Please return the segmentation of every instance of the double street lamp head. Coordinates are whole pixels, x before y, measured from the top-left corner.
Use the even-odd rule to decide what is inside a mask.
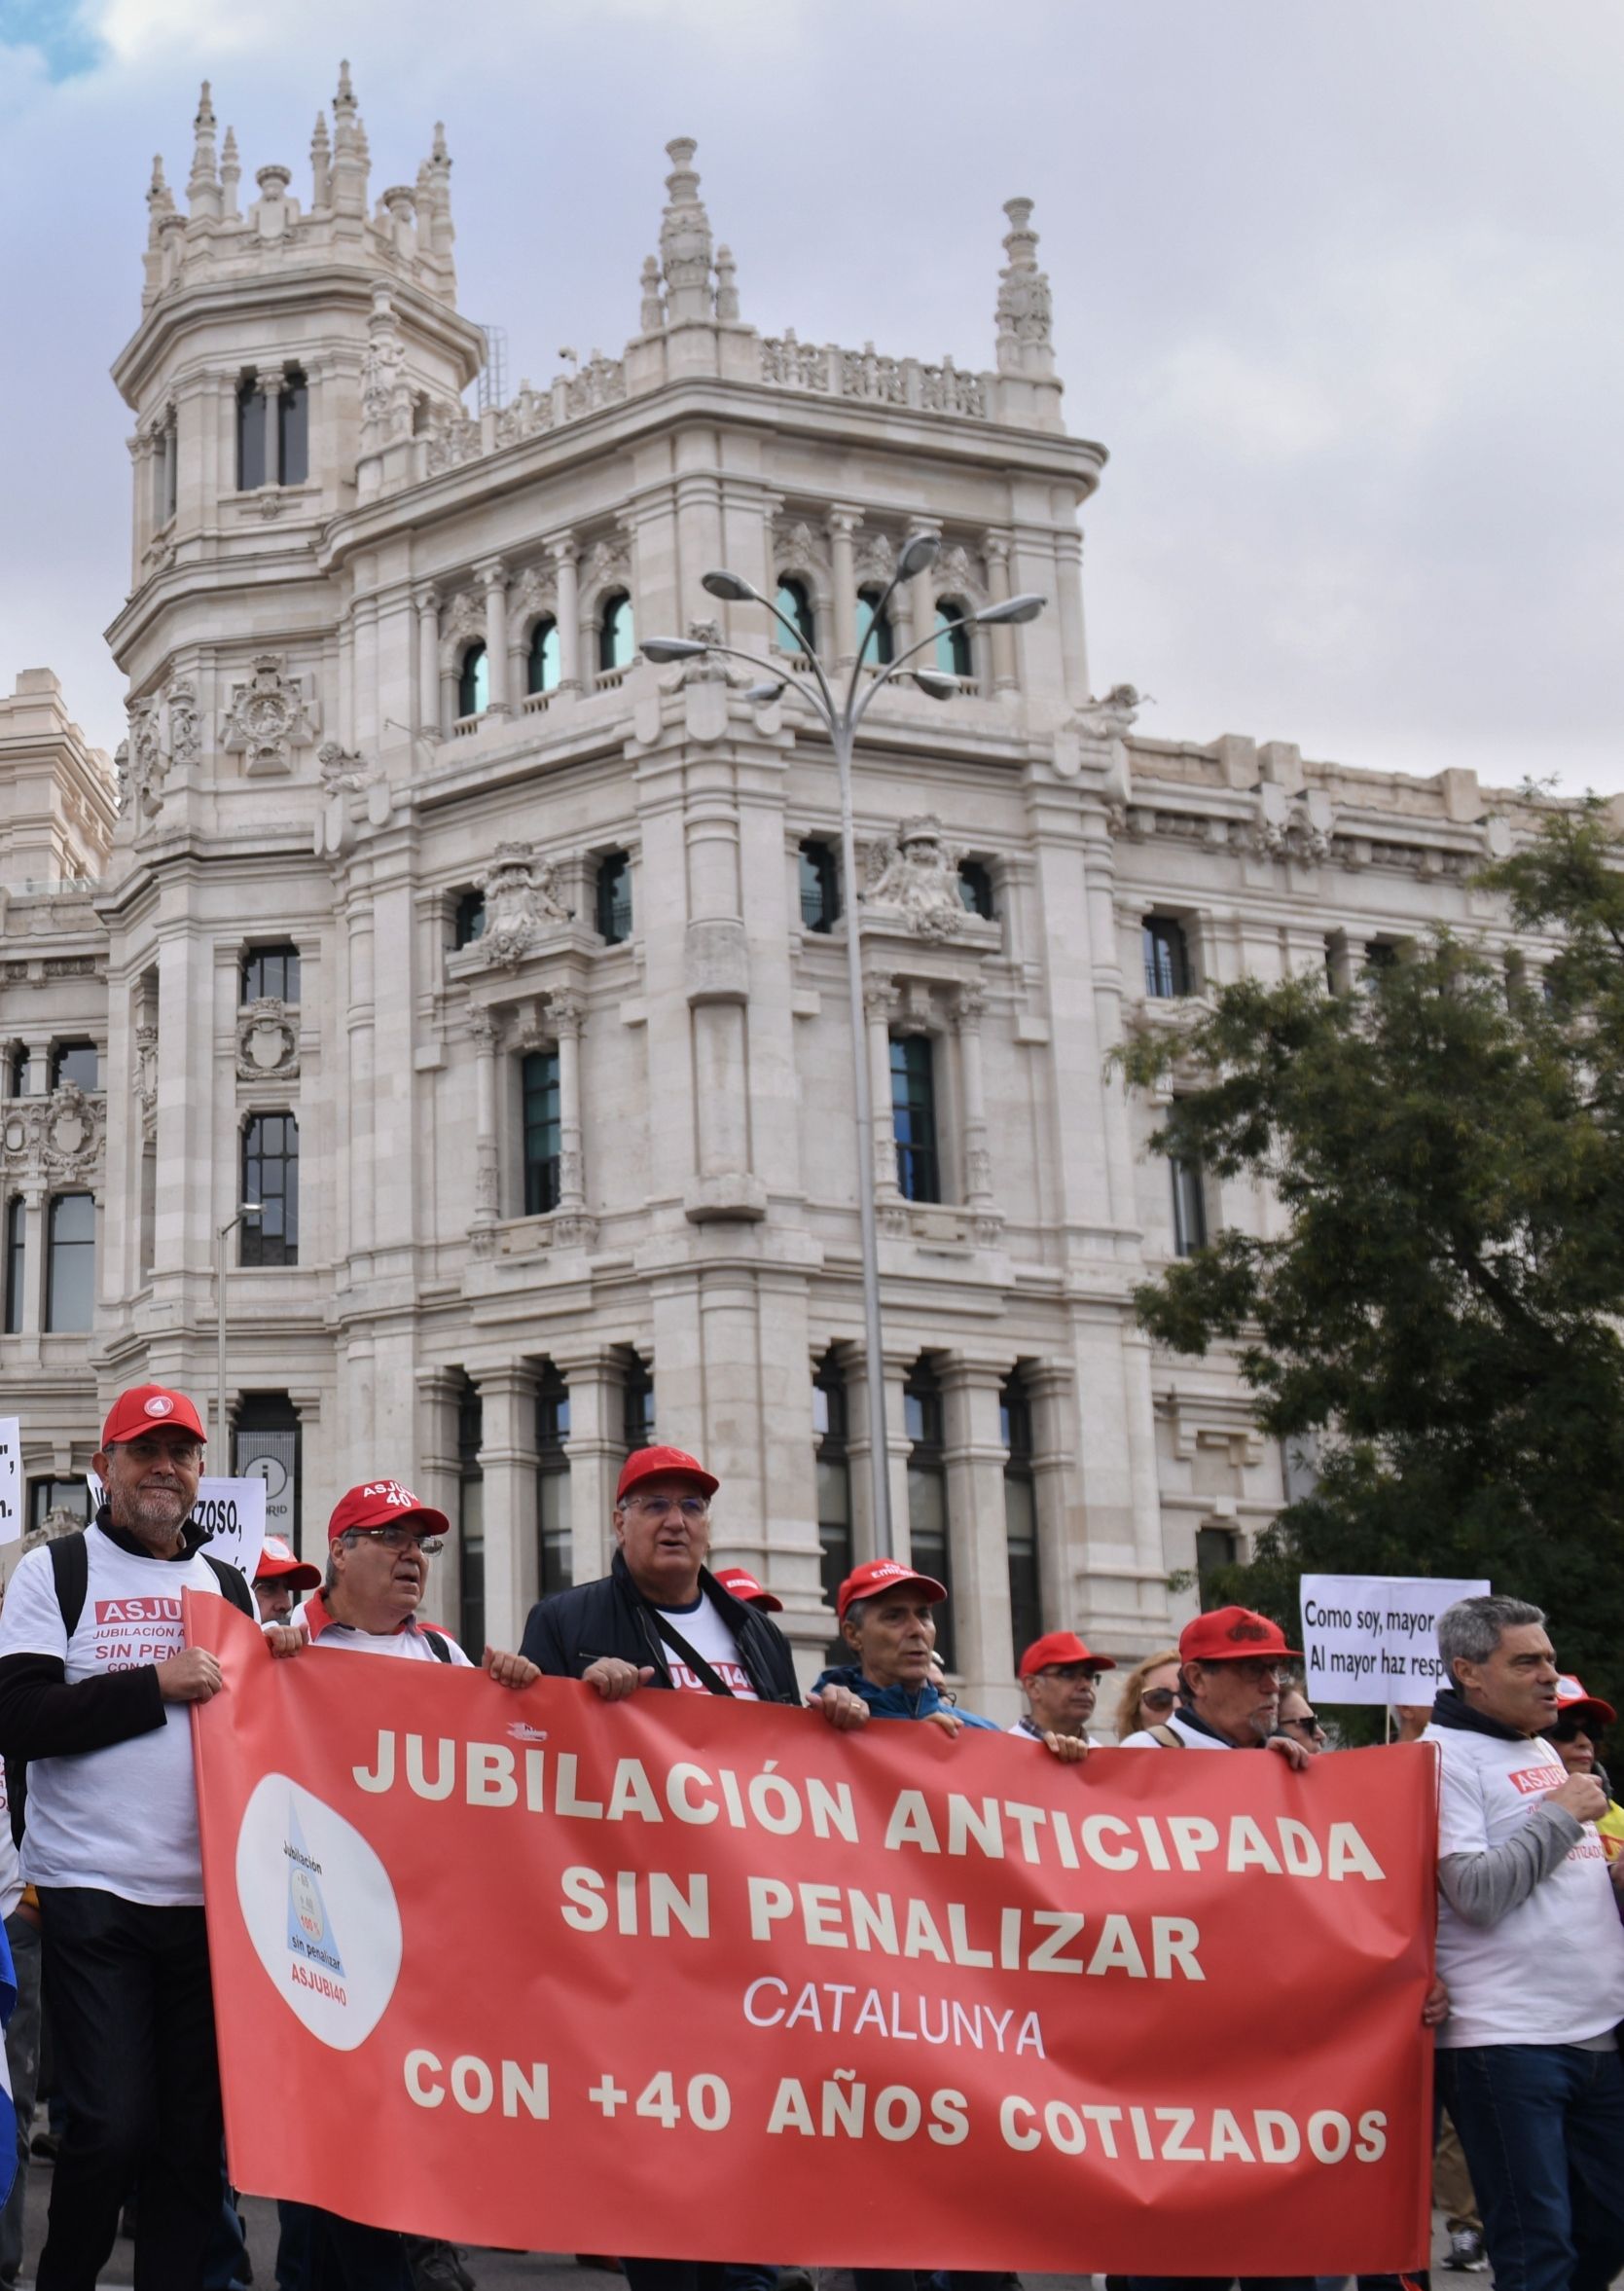
[[[977,625],[1000,625],[1029,623],[1036,618],[1046,606],[1047,599],[1034,593],[1023,593],[981,609],[969,617]]]
[[[642,641],[640,649],[645,658],[654,664],[659,665],[699,657],[710,648],[702,641],[677,637],[651,637]]]

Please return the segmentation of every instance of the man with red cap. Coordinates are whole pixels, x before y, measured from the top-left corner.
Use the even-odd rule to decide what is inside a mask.
[[[714,1569],[715,1580],[737,1599],[765,1613],[782,1612],[783,1602],[762,1585],[749,1570],[737,1566]]]
[[[1008,1731],[1040,1741],[1051,1732],[1088,1741],[1087,1726],[1096,1706],[1100,1675],[1117,1667],[1112,1658],[1093,1654],[1076,1634],[1065,1630],[1044,1634],[1024,1651],[1018,1668],[1018,1680],[1029,1707]]]
[[[261,1622],[285,1624],[293,1608],[296,1593],[318,1588],[322,1580],[321,1570],[312,1563],[300,1561],[286,1542],[272,1535],[265,1536],[252,1585]]]
[[[1220,1750],[1267,1747],[1281,1752],[1297,1767],[1308,1764],[1307,1749],[1277,1731],[1282,1677],[1301,1653],[1288,1647],[1279,1626],[1264,1617],[1235,1605],[1197,1616],[1182,1631],[1179,1642],[1179,1701],[1167,1723],[1130,1734],[1123,1746]]]
[[[109,1411],[93,1465],[106,1498],[86,1533],[44,1546],[21,1558],[0,1614],[0,1749],[28,1764],[22,1868],[41,1904],[44,1990],[67,2121],[54,2169],[48,2234],[36,2279],[45,2291],[90,2291],[112,2249],[125,2198],[136,2194],[135,2281],[172,2291],[198,2291],[221,2210],[221,2116],[188,1708],[221,1691],[221,1667],[211,1652],[182,1645],[181,1591],[227,1596],[252,1616],[252,1597],[238,1571],[203,1555],[206,1533],[192,1522],[205,1440],[201,1419],[186,1395],[151,1383],[123,1394]],[[289,1635],[271,1633],[272,1653],[289,1652]]]
[[[549,1676],[580,1678],[612,1701],[649,1686],[798,1705],[803,1700],[788,1643],[758,1606],[734,1595],[704,1564],[710,1541],[710,1504],[720,1482],[690,1453],[666,1444],[633,1451],[620,1473],[612,1521],[617,1546],[608,1576],[554,1594],[531,1608],[521,1651]],[[845,1730],[865,1723],[868,1713],[859,1697],[838,1686],[810,1698],[832,1725]]]

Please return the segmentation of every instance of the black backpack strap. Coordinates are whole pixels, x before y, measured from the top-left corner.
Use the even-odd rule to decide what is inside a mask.
[[[223,1596],[241,1612],[258,1621],[257,1607],[246,1580],[240,1569],[204,1551],[202,1555],[216,1576]]]
[[[451,1649],[444,1636],[433,1628],[419,1626],[419,1635],[426,1640],[435,1658],[446,1664],[452,1664],[453,1658]]]
[[[48,1546],[57,1600],[67,1637],[71,1641],[81,1619],[89,1584],[89,1561],[84,1533],[76,1532],[53,1540]]]

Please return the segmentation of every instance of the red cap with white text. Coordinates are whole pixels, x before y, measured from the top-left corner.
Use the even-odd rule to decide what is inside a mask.
[[[393,1478],[380,1478],[351,1487],[340,1501],[330,1516],[328,1535],[330,1544],[346,1532],[421,1521],[423,1532],[445,1537],[451,1530],[445,1513],[420,1502],[412,1491]]]
[[[837,1595],[837,1615],[843,1620],[850,1605],[892,1588],[915,1585],[922,1589],[931,1605],[945,1601],[948,1594],[943,1584],[892,1558],[884,1557],[862,1563],[844,1580]]]
[[[783,1602],[763,1586],[749,1571],[740,1567],[728,1567],[714,1570],[715,1581],[739,1600],[766,1612],[782,1612]]]
[[[1217,1661],[1255,1658],[1301,1659],[1301,1651],[1288,1647],[1279,1625],[1262,1616],[1239,1606],[1229,1606],[1198,1616],[1180,1634],[1178,1651],[1180,1661]]]
[[[170,1428],[190,1434],[200,1442],[206,1439],[203,1424],[193,1402],[184,1394],[156,1384],[145,1384],[126,1391],[116,1398],[102,1428],[101,1445],[104,1450],[164,1428]]]

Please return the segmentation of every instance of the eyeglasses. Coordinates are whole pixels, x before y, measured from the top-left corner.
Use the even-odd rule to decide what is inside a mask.
[[[674,1498],[631,1494],[623,1500],[624,1507],[651,1517],[662,1517],[674,1509],[685,1522],[694,1523],[704,1519],[708,1512],[708,1500],[700,1497]]]
[[[413,1549],[427,1557],[436,1556],[444,1547],[444,1539],[437,1536],[422,1536],[403,1526],[386,1526],[373,1529],[353,1529],[345,1532],[357,1540],[373,1541],[391,1552]]]
[[[1143,1691],[1140,1696],[1140,1708],[1156,1711],[1169,1711],[1174,1707],[1176,1700],[1176,1690],[1163,1688]]]
[[[1294,1717],[1282,1718],[1280,1723],[1284,1727],[1298,1727],[1311,1732],[1319,1733],[1324,1730],[1316,1713],[1310,1712]]]
[[[158,1439],[144,1437],[116,1444],[117,1449],[128,1454],[138,1465],[147,1466],[162,1461],[186,1468],[196,1467],[201,1460],[202,1446],[196,1442],[169,1442]]]

